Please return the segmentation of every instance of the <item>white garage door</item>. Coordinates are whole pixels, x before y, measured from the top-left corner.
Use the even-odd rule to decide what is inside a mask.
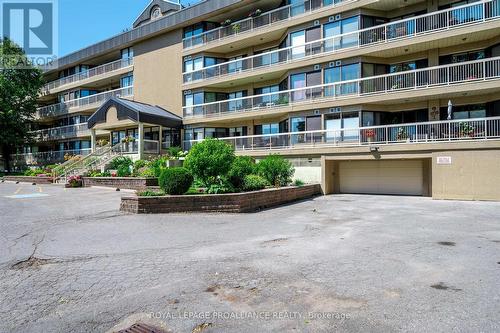
[[[421,160],[385,160],[383,161],[350,161],[340,162],[339,167],[340,191],[342,193],[375,194],[415,195],[423,195],[423,164]]]

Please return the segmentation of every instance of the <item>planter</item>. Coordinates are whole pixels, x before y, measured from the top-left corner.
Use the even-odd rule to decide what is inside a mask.
[[[77,181],[72,183],[69,183],[65,184],[65,188],[79,188],[83,187],[83,183],[82,180]]]
[[[97,186],[110,187],[115,188],[126,189],[139,190],[143,190],[149,187],[153,187],[158,186],[158,178],[129,177],[83,177],[83,187]]]
[[[182,167],[183,165],[183,160],[167,160],[166,164],[168,168],[177,167]]]
[[[26,176],[5,176],[4,175],[3,180],[7,181],[22,182],[40,184],[52,184],[53,182],[53,178],[51,177],[46,177]]]
[[[148,197],[128,196],[122,197],[121,202],[120,210],[124,212],[139,214],[174,213],[185,212],[214,212],[241,213],[252,212],[288,203],[299,200],[310,198],[321,194],[321,188],[319,184],[296,187],[290,187],[267,189],[259,191],[229,194],[211,195],[180,195],[170,196]]]

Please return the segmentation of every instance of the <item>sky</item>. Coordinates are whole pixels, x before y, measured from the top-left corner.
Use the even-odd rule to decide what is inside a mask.
[[[58,0],[59,21],[58,56],[63,56],[120,33],[127,28],[131,28],[133,22],[147,5],[149,4],[151,0]],[[196,3],[198,1],[192,0],[181,1],[184,5]]]

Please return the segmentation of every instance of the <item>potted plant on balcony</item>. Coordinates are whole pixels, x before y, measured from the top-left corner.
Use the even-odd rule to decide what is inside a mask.
[[[459,133],[460,137],[471,138],[473,138],[475,135],[475,128],[467,123],[462,122],[460,123],[459,124]]]
[[[220,23],[220,24],[222,27],[226,27],[230,25],[231,25],[232,21],[231,19],[226,19],[226,20]]]
[[[101,139],[97,141],[97,146],[99,147],[103,147],[107,145],[108,144],[108,140],[104,139]]]
[[[135,138],[132,136],[127,136],[122,139],[122,143],[124,143],[126,148],[125,150],[131,153],[135,152],[134,151],[134,146]]]
[[[262,10],[260,9],[256,9],[255,11],[249,14],[249,17],[253,17],[254,18],[260,16],[262,14]]]
[[[375,138],[376,134],[374,129],[367,129],[363,131],[363,134],[367,141],[369,143],[373,142]]]
[[[396,138],[397,136],[397,141],[409,141],[409,136],[405,128],[401,127],[400,127],[397,132]]]
[[[233,25],[232,28],[233,32],[236,34],[238,34],[240,32],[241,28],[241,24],[237,23]]]

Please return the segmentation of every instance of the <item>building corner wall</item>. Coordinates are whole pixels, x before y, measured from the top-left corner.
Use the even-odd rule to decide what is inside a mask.
[[[432,155],[432,195],[433,199],[475,200],[483,200],[500,201],[500,149],[493,150],[478,150],[448,151],[434,152]]]

